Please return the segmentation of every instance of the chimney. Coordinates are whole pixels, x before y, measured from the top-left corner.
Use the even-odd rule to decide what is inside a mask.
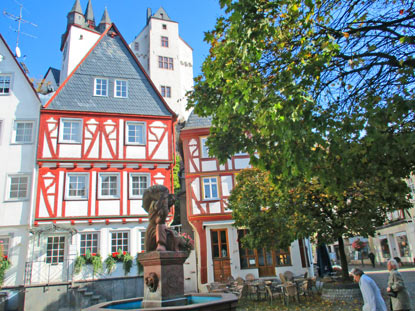
[[[147,24],[148,24],[151,17],[152,11],[151,13],[151,8],[147,8]]]

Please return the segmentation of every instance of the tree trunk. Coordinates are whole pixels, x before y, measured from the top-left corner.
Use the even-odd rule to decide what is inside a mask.
[[[349,275],[348,266],[347,260],[344,247],[344,242],[342,237],[340,235],[338,238],[339,249],[340,257],[342,272],[342,276],[344,280],[349,279]]]

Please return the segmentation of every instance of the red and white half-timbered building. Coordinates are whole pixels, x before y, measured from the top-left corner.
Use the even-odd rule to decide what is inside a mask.
[[[180,138],[183,148],[185,171],[186,197],[186,208],[187,218],[194,230],[198,269],[199,285],[226,280],[230,277],[245,277],[249,272],[256,277],[269,277],[278,275],[288,270],[297,275],[307,271],[312,275],[311,247],[308,240],[294,241],[289,249],[277,251],[271,251],[264,249],[257,249],[253,250],[242,248],[238,240],[244,235],[245,230],[234,227],[231,210],[227,209],[227,202],[235,182],[235,175],[242,169],[250,167],[248,154],[244,153],[236,154],[223,165],[219,163],[217,159],[209,156],[206,142],[211,124],[211,119],[200,117],[192,112],[185,126],[180,133]]]
[[[105,12],[100,26],[94,28],[90,20],[85,31],[95,33],[94,42],[78,64],[69,74],[41,111],[37,159],[38,169],[31,263],[30,283],[65,280],[72,277],[73,262],[76,257],[89,251],[100,254],[104,260],[110,254],[119,250],[129,252],[133,257],[144,249],[144,234],[147,224],[147,214],[142,207],[142,195],[145,189],[154,184],[166,185],[173,193],[172,178],[175,155],[174,129],[177,116],[168,106],[147,75],[115,26],[109,23]],[[77,37],[66,35],[67,41],[63,43],[64,61],[80,51],[69,49],[69,43],[76,49],[76,41],[88,38],[77,33]],[[121,264],[111,276],[124,276]],[[73,22],[80,13],[76,10],[77,1],[69,16],[74,13]],[[137,275],[135,261],[130,274]],[[79,32],[82,26],[70,24]],[[83,274],[74,277],[86,278]]]

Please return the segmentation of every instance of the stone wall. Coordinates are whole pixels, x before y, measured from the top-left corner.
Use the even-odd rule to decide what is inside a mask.
[[[125,277],[123,278],[112,278],[93,281],[78,282],[73,284],[69,283],[26,287],[24,303],[24,310],[37,311],[77,311],[100,302],[139,297],[143,296],[143,277]]]

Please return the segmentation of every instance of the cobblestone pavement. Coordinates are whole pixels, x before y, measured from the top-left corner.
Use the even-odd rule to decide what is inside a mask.
[[[373,268],[368,266],[352,266],[348,268],[351,271],[355,267],[357,267],[361,269],[376,282],[379,287],[382,291],[382,292],[386,291],[387,284],[389,272],[385,266]],[[403,267],[399,269],[399,270],[403,277],[406,286],[408,290],[411,297],[413,309],[415,310],[415,267]],[[388,306],[389,304],[388,298],[385,298],[385,303],[386,301]]]

